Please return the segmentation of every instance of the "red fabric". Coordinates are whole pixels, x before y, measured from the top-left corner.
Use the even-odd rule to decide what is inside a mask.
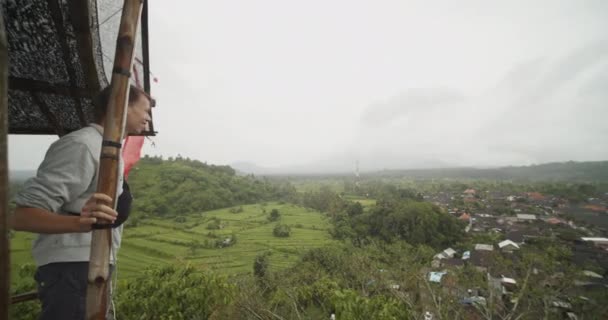
[[[125,141],[123,148],[122,153],[124,164],[124,179],[126,180],[132,167],[137,163],[141,156],[141,150],[143,146],[145,137],[141,136],[128,136]]]
[[[139,160],[141,156],[141,150],[143,146],[145,137],[141,136],[128,136],[125,140],[124,145],[122,150],[122,154],[124,163],[124,179],[127,180],[129,173],[131,169]],[[133,71],[135,76],[134,80],[137,87],[142,88],[135,63],[132,65]],[[134,59],[141,65],[143,63],[137,58]]]

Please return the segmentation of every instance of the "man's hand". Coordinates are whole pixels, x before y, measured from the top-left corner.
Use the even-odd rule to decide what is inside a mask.
[[[102,224],[107,223],[112,223],[116,220],[117,212],[109,206],[112,202],[112,198],[102,193],[94,193],[84,205],[81,211],[81,216],[79,217],[78,224],[79,231],[84,232],[92,231],[92,225],[98,223]]]

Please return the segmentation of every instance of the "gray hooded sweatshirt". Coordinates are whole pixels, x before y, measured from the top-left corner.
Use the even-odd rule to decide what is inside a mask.
[[[96,190],[98,178],[99,160],[101,149],[103,128],[95,123],[66,135],[62,137],[51,145],[38,169],[36,176],[26,181],[22,190],[17,194],[15,201],[18,206],[44,209],[56,214],[67,214],[71,212],[80,212],[83,206]],[[33,245],[33,256],[37,266],[60,262],[88,262],[90,257],[91,232],[85,233],[39,234]],[[110,263],[115,264],[117,252],[121,242],[122,226],[112,229],[112,246]],[[120,158],[119,172],[120,176],[118,180],[117,195],[122,194],[123,167],[122,158]]]

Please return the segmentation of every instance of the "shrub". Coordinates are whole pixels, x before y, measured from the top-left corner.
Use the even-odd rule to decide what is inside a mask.
[[[275,221],[279,220],[281,215],[277,209],[272,209],[270,214],[268,218],[269,221]]]
[[[242,207],[243,206],[238,206],[240,207],[234,207],[230,209],[229,210],[230,213],[240,213],[244,211]]]
[[[117,304],[118,319],[206,319],[213,318],[220,319],[225,318],[225,310],[231,303],[236,291],[236,287],[228,282],[225,277],[206,272],[204,273],[190,265],[169,265],[171,266],[155,267],[146,270],[136,277],[123,284],[117,292]]]
[[[274,227],[273,231],[273,235],[277,237],[289,237],[290,235],[291,229],[288,225],[282,224],[278,224]]]

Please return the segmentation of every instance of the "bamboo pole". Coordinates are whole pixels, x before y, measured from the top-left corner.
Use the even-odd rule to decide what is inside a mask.
[[[126,117],[129,82],[129,77],[135,50],[137,28],[142,6],[142,0],[124,0],[122,13],[117,42],[113,72],[111,80],[111,91],[104,129],[104,142],[101,149],[99,176],[97,192],[107,194],[113,198],[112,206],[116,206],[116,193],[119,165],[120,149],[117,144],[122,142]],[[111,228],[92,231],[91,251],[88,278],[86,309],[86,319],[105,319],[108,306],[109,270],[111,243]]]
[[[2,10],[0,10],[0,320],[8,320],[8,313],[10,293],[10,258],[9,254],[8,221],[8,160],[7,154],[8,152],[7,145],[8,115],[8,89],[7,85],[8,65],[8,49]]]

